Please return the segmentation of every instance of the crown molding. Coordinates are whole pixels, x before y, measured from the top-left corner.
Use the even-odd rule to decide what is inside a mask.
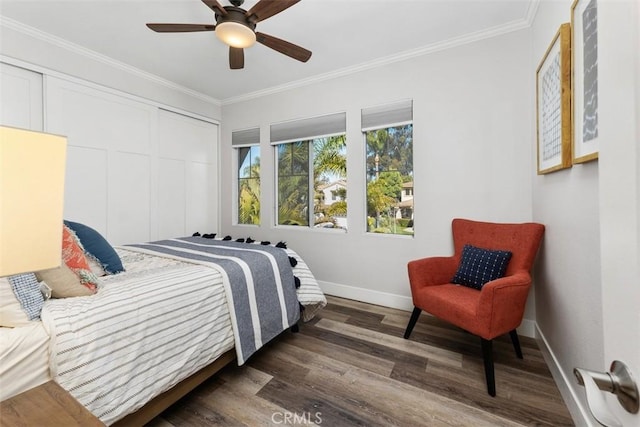
[[[538,8],[540,4],[541,0],[531,0],[528,8],[525,20],[527,22],[528,26],[528,27],[532,26],[534,20],[537,13]]]
[[[393,55],[326,73],[238,96],[220,100],[193,90],[116,60],[101,54],[6,17],[0,16],[0,25],[75,53],[85,57],[124,71],[155,83],[218,106],[229,105],[330,80],[422,56],[457,47],[528,28],[532,25],[541,0],[531,0],[524,18],[502,25],[418,48],[397,53]]]
[[[0,15],[0,26],[10,29],[69,51],[89,59],[100,62],[109,66],[126,72],[152,82],[187,95],[221,107],[221,101],[217,99],[193,90],[162,78],[154,74],[150,73],[116,60],[112,58],[63,39],[14,20]]]
[[[298,80],[266,89],[222,100],[222,106],[229,105],[310,85],[376,68],[457,47],[528,28],[532,25],[540,0],[531,0],[525,18],[484,30],[414,49],[405,51],[379,59],[315,76],[305,79]]]

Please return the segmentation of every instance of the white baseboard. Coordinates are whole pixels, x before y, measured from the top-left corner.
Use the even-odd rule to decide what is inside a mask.
[[[412,311],[414,307],[410,296],[403,296],[384,292],[346,285],[323,281],[318,281],[323,292],[329,295],[392,308],[408,311]],[[518,330],[518,335],[535,338],[536,330],[535,321],[524,318]]]
[[[528,319],[523,319],[521,324],[517,329],[518,335],[527,337],[531,338],[535,338],[536,325],[535,321]]]
[[[392,294],[384,292],[372,290],[351,286],[322,281],[317,281],[325,294],[334,296],[387,307],[408,311],[413,311],[413,305],[411,297]]]
[[[578,397],[574,389],[571,385],[575,380],[573,377],[569,378],[566,376],[553,352],[549,346],[547,340],[536,324],[535,329],[536,336],[535,337],[546,363],[549,368],[573,420],[576,426],[581,427],[594,427],[598,426],[592,422],[592,418],[589,411]]]

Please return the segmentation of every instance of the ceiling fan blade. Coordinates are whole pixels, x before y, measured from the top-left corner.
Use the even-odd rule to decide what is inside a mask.
[[[246,12],[247,18],[254,23],[264,20],[292,6],[301,0],[259,0],[253,7]]]
[[[256,32],[256,38],[258,42],[279,52],[292,58],[302,62],[307,62],[311,56],[312,52],[294,44],[267,34]]]
[[[146,23],[147,27],[156,32],[163,33],[167,32],[171,33],[176,32],[187,32],[210,31],[215,31],[215,25],[211,24],[185,24],[163,23]]]
[[[240,69],[244,68],[244,51],[242,48],[238,48],[230,47],[229,50],[229,61],[231,69]]]
[[[221,4],[216,0],[202,0],[205,5],[206,5],[212,10],[216,13],[223,16],[227,14],[227,12]]]

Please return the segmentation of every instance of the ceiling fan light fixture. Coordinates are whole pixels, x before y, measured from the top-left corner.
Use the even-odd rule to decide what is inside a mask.
[[[203,0],[201,1],[215,13],[215,25],[199,24],[155,23],[148,23],[147,28],[159,33],[169,33],[215,31],[216,36],[224,43],[229,46],[229,65],[231,69],[244,69],[244,48],[250,47],[256,42],[301,62],[307,62],[311,56],[312,52],[292,43],[264,33],[255,33],[256,24],[287,9],[301,0],[259,0],[248,10],[241,8],[244,0],[228,0],[233,6],[222,6],[218,0]]]
[[[232,47],[239,48],[247,48],[253,45],[256,41],[256,36],[253,30],[241,23],[230,21],[218,23],[215,29],[215,33],[218,38],[226,44]]]

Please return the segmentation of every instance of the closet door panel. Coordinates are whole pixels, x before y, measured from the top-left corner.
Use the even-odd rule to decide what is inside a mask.
[[[47,124],[50,131],[68,136],[70,145],[95,148],[101,148],[141,154],[149,154],[151,150],[153,117],[155,116],[155,108],[111,93],[54,78],[47,77]]]
[[[189,235],[198,230],[217,231],[218,221],[217,203],[218,197],[218,126],[213,123],[166,110],[114,90],[55,77],[46,76],[46,119],[45,128],[49,131],[67,136],[70,156],[67,171],[65,216],[96,228],[113,244],[133,243]]]
[[[65,217],[74,219],[98,230],[113,244],[148,241],[150,237],[151,209],[151,170],[156,108],[120,95],[112,91],[104,90],[57,78],[46,76],[46,127],[48,131],[67,136],[69,157],[66,176],[65,193],[68,200],[65,204]]]
[[[39,131],[43,131],[43,78],[42,74],[4,63],[0,63],[0,124],[20,128]]]
[[[117,152],[110,155],[110,160],[108,194],[108,229],[107,238],[113,244],[139,243],[151,240],[150,227],[151,181],[150,183],[151,169],[149,156]]]
[[[163,109],[159,109],[159,129],[160,133],[159,146],[159,156],[165,158],[181,159],[205,163],[212,163],[216,161],[217,145],[217,125]]]
[[[218,213],[216,209],[217,205],[216,168],[209,164],[191,162],[188,166],[187,170],[186,201],[186,227],[188,235],[198,230],[201,234],[208,233],[217,232],[217,223]]]
[[[197,231],[201,233],[216,233],[218,229],[218,214],[217,210],[218,192],[218,167],[217,163],[218,147],[218,125],[169,111],[160,109],[158,116],[158,153],[160,158],[158,173],[161,180],[168,180],[172,172],[164,170],[173,162],[181,162],[184,166],[184,175],[181,181],[175,180],[174,185],[161,187],[161,192],[170,189],[170,193],[160,195],[159,197],[182,201],[185,229],[179,235],[190,235]],[[179,231],[166,225],[166,219],[159,222],[159,235],[166,236]],[[160,215],[178,215],[170,211]]]
[[[68,146],[67,151],[65,183],[64,217],[69,220],[89,225],[104,235],[107,231],[107,201],[106,194],[107,182],[108,152],[102,149]]]
[[[184,190],[186,186],[185,177],[185,162],[180,160],[160,159],[158,164],[160,172],[158,181],[159,185],[158,196],[158,224],[160,232],[157,238],[162,239],[180,237],[193,234],[187,232],[185,221],[186,202],[186,198]]]

